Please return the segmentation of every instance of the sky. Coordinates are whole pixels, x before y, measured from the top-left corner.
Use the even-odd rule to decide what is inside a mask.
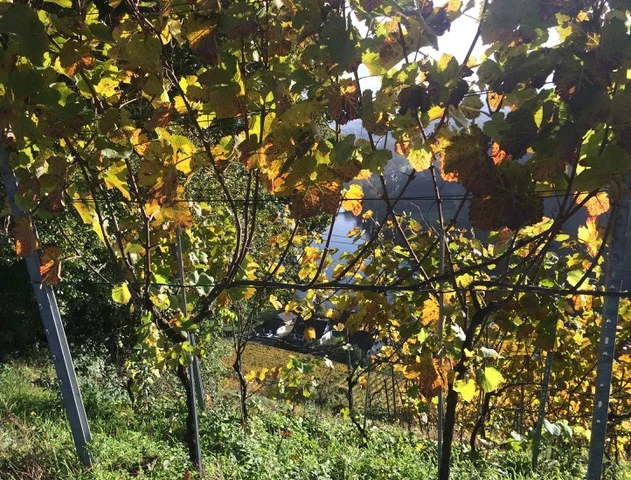
[[[424,47],[420,51],[432,58],[438,59],[445,53],[453,55],[460,64],[463,61],[474,37],[478,26],[478,18],[481,6],[481,0],[476,0],[474,7],[469,10],[452,24],[450,30],[438,38],[438,43],[439,49],[437,50],[432,47]],[[361,66],[359,72],[361,79],[361,86],[362,90],[369,88],[375,91],[379,89],[379,81],[378,77],[365,77],[369,74],[365,66]],[[484,53],[484,49],[479,41],[471,56],[478,57]],[[365,34],[366,30],[363,24],[358,22],[357,26],[361,34]],[[439,2],[436,2],[439,7]]]
[[[478,18],[481,6],[481,0],[476,0],[473,8],[467,11],[466,16],[459,17],[451,26],[450,30],[438,39],[438,51],[432,47],[425,47],[420,50],[431,58],[438,59],[445,53],[453,55],[459,63],[462,63],[475,36],[478,25]],[[348,232],[358,225],[358,219],[347,213],[342,213],[337,217],[333,232],[331,247],[340,249],[338,255],[343,251],[354,251],[356,248],[347,236]],[[377,91],[380,87],[379,77],[369,77],[366,67],[361,66],[359,72],[360,82],[362,91],[366,89]],[[363,129],[360,119],[349,123],[341,129],[344,134],[354,134],[358,137],[366,137],[366,133]],[[394,158],[386,172],[387,177],[391,176],[393,171],[399,168],[401,158]],[[477,58],[484,54],[484,49],[479,40],[471,55]],[[362,23],[357,24],[361,34],[365,34],[366,30]],[[365,196],[372,197],[377,196],[372,192],[365,192]],[[388,142],[387,148],[393,149],[392,143]],[[439,2],[435,3],[440,6]]]

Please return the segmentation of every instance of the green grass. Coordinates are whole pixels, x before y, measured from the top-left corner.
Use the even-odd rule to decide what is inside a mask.
[[[178,480],[198,477],[190,465],[182,442],[184,419],[183,400],[173,379],[166,378],[156,383],[149,395],[134,409],[113,369],[104,363],[87,357],[78,359],[78,371],[93,434],[92,451],[96,464],[87,471],[78,463],[51,367],[47,362],[13,362],[0,366],[0,479],[115,479],[142,478]],[[422,480],[435,478],[436,472],[434,443],[396,426],[369,422],[370,442],[366,446],[350,422],[309,406],[286,404],[255,396],[251,403],[252,420],[248,431],[241,430],[232,391],[216,394],[210,408],[201,414],[202,444],[207,480],[360,480]],[[530,472],[528,452],[490,451],[481,459],[473,463],[463,451],[456,450],[452,479],[461,480],[476,479],[503,480],[573,480],[583,475],[584,458],[569,449],[546,450],[539,473]],[[618,480],[631,478],[627,471],[618,473]]]

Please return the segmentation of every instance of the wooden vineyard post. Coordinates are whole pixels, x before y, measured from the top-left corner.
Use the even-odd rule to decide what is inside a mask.
[[[615,293],[610,296],[605,296],[603,308],[598,355],[597,373],[588,463],[587,480],[601,480],[602,476],[606,437],[606,432],[612,376],[612,370],[614,357],[620,298],[615,292],[620,292],[622,288],[622,274],[626,253],[627,242],[629,231],[630,209],[631,195],[627,194],[623,200],[617,200],[612,203],[613,227],[613,232],[608,254],[605,282],[605,291]],[[631,185],[631,174],[627,174],[625,182],[628,189]]]
[[[62,321],[52,286],[42,283],[39,252],[36,250],[24,256],[44,328],[59,384],[63,402],[71,429],[72,434],[77,453],[82,463],[86,466],[91,466],[92,460],[87,444],[91,441],[91,434],[80,390],[76,376]],[[17,181],[9,162],[9,156],[5,149],[0,144],[0,170],[6,194],[10,204],[12,214],[14,218],[25,217],[30,221],[30,214],[21,210],[14,201],[17,190]],[[33,225],[33,233],[37,239],[37,233]]]

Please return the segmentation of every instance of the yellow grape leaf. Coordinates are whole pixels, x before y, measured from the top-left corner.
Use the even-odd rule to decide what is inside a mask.
[[[217,298],[215,303],[221,307],[227,307],[231,304],[231,300],[230,296],[226,290],[224,290]]]
[[[414,145],[408,153],[407,157],[412,167],[417,171],[421,171],[429,169],[431,166],[433,158],[432,152],[425,148],[414,148]]]
[[[127,176],[128,172],[126,164],[123,162],[111,165],[107,170],[103,178],[108,189],[117,188],[126,200],[131,200],[131,196],[127,180]]]
[[[446,11],[449,12],[456,12],[460,10],[462,4],[462,0],[449,0],[447,4],[446,5]]]
[[[362,211],[364,194],[361,186],[357,184],[352,184],[346,192],[342,201],[342,208],[347,211],[350,212],[355,216],[359,216]]]
[[[24,257],[36,251],[38,247],[38,243],[32,228],[29,217],[21,216],[13,218],[13,233],[16,245],[16,255],[20,257]]]
[[[47,3],[52,3],[57,5],[63,8],[72,8],[72,0],[43,0]]]
[[[298,273],[298,277],[300,280],[304,280],[306,278],[312,273],[316,271],[317,267],[318,266],[314,263],[308,263],[304,265],[303,265],[299,271]]]
[[[255,294],[256,293],[256,289],[254,288],[245,288],[243,292],[243,297],[241,297],[245,300],[248,300],[252,298]]]
[[[104,226],[102,226],[98,219],[96,215],[95,215],[91,223],[92,223],[92,227],[93,231],[97,234],[103,245],[107,246],[106,240],[105,239],[105,235],[108,233],[104,231]]]
[[[306,246],[303,255],[301,259],[301,265],[309,264],[320,258],[321,254],[320,250],[316,247]]]
[[[503,376],[500,371],[493,367],[487,367],[482,371],[480,373],[479,378],[479,382],[481,387],[485,392],[490,393],[498,390],[500,386],[505,380]]]
[[[476,385],[474,379],[469,379],[468,381],[460,380],[456,380],[454,386],[454,390],[460,393],[464,401],[468,402],[472,401],[475,395],[476,391]]]
[[[426,300],[425,299],[421,313],[421,323],[423,326],[427,326],[431,324],[435,324],[438,320],[439,316],[439,306],[437,300],[433,298],[430,298]]]
[[[578,231],[578,241],[584,244],[588,252],[592,256],[596,256],[600,247],[602,240],[600,236],[597,217],[589,217],[586,221],[586,225],[579,226]]]
[[[438,119],[442,117],[444,113],[444,108],[439,106],[433,106],[429,109],[428,113],[429,119],[430,122]]]
[[[275,295],[270,295],[269,298],[270,303],[277,309],[282,309],[283,307],[282,303],[279,301]]]
[[[303,335],[305,340],[312,340],[316,338],[316,333],[315,328],[311,327],[309,327],[305,329]]]
[[[131,294],[128,287],[126,283],[122,283],[113,287],[111,294],[112,300],[117,303],[123,304],[127,304],[131,299]]]
[[[610,207],[610,203],[609,198],[607,192],[599,192],[587,201],[584,206],[587,210],[589,216],[597,216],[605,213],[609,211]],[[576,202],[580,203],[586,198],[587,194],[579,194],[576,198]]]
[[[168,222],[170,227],[175,226],[180,227],[185,229],[190,228],[193,224],[193,219],[191,211],[187,204],[182,201],[175,201],[161,206],[159,210],[154,217],[154,224],[161,226]]]
[[[89,205],[90,198],[86,198],[87,201],[84,201],[77,193],[73,198],[73,204],[75,208],[79,214],[84,224],[92,224],[96,215],[93,205]]]
[[[60,251],[58,247],[54,246],[45,246],[40,257],[40,268],[39,268],[42,284],[55,285],[60,284],[61,278],[61,270]]]

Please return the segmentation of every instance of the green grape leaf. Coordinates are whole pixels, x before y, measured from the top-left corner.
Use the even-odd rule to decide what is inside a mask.
[[[49,43],[45,28],[38,17],[37,13],[26,5],[5,3],[0,5],[0,33],[14,35],[18,51],[26,56],[37,65],[42,65],[43,56],[48,47]]]

